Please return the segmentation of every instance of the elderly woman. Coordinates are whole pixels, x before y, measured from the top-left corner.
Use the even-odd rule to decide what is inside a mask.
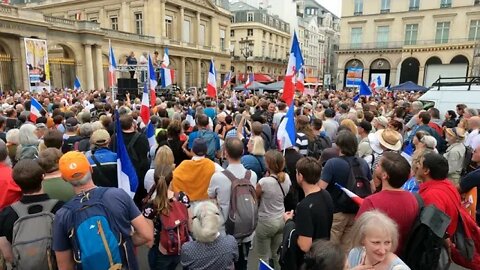
[[[448,144],[448,147],[444,156],[448,160],[449,168],[448,177],[454,184],[458,185],[460,179],[460,175],[463,167],[463,162],[466,150],[465,146],[463,142],[465,138],[465,130],[461,128],[456,127],[445,129],[446,140]]]
[[[352,229],[354,236],[352,240],[354,248],[349,252],[348,259],[348,263],[351,270],[360,269],[367,269],[408,270],[410,269],[398,256],[393,253],[397,248],[399,235],[396,223],[387,216],[379,211],[374,210],[363,213],[356,221]],[[369,266],[372,268],[367,268]]]
[[[40,153],[38,159],[39,164],[45,172],[44,180],[42,182],[42,186],[45,193],[49,195],[50,198],[59,200],[64,202],[68,202],[72,198],[75,196],[74,190],[72,185],[64,181],[59,170],[59,160],[62,156],[62,152],[56,148],[47,148]]]
[[[16,129],[11,129],[7,132],[6,137],[6,144],[8,151],[8,155],[12,164],[12,166],[16,164],[17,159],[16,158],[17,150],[19,143],[19,129],[14,128]]]
[[[344,251],[339,244],[335,243],[331,241],[321,240],[317,240],[313,243],[309,252],[305,254],[304,263],[300,269],[303,270],[319,270],[317,269],[326,270],[348,270],[348,265],[346,260],[346,256]]]
[[[16,160],[26,159],[34,159],[38,157],[38,150],[39,140],[36,134],[36,126],[28,123],[21,126],[19,132],[19,146],[17,149]]]
[[[192,233],[195,240],[186,243],[182,246],[181,259],[181,263],[184,269],[192,270],[209,269],[234,269],[234,262],[238,259],[239,253],[236,239],[230,235],[224,235],[219,232],[222,222],[218,207],[213,203],[209,201],[205,201],[198,204],[195,208],[192,223]]]

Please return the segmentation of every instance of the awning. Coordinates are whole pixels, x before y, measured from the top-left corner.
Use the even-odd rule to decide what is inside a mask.
[[[305,79],[305,83],[322,83],[321,80],[317,79],[319,78],[313,77],[306,77]]]
[[[254,81],[262,83],[270,83],[274,81],[269,75],[260,73],[254,73]],[[242,73],[241,72],[238,76],[239,80],[241,81],[245,81],[244,74]]]

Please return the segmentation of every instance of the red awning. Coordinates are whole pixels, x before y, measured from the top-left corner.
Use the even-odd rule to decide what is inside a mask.
[[[269,75],[260,73],[254,73],[254,81],[262,83],[270,83],[274,81]],[[239,73],[238,76],[238,77],[240,81],[244,81],[245,80],[244,75],[243,73]]]

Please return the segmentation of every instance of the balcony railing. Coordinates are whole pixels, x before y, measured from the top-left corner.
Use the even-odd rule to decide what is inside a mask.
[[[0,14],[4,15],[13,16],[18,16],[18,9],[15,7],[4,5],[0,5]]]
[[[354,16],[356,16],[363,15],[363,11],[356,11],[355,13],[354,11]]]
[[[380,10],[380,13],[383,14],[390,13],[390,9],[384,9]]]
[[[340,44],[339,50],[361,50],[382,49],[396,49],[413,47],[418,46],[422,46],[443,45],[447,44],[451,45],[469,43],[475,43],[475,41],[470,40],[467,38],[463,38],[461,39],[450,39],[445,43],[439,44],[439,39],[427,40],[414,40],[402,41],[382,42],[360,43],[354,43]],[[405,44],[410,43],[412,44]]]
[[[135,41],[139,41],[150,42],[154,43],[155,41],[155,37],[151,36],[141,35],[136,34],[127,32],[112,30],[113,29],[102,28],[102,29],[107,35],[107,37],[119,38],[124,39]]]
[[[440,6],[440,8],[451,8],[452,6],[452,4],[450,3],[442,3]]]
[[[419,10],[419,6],[410,6],[409,9],[409,11],[418,11]]]

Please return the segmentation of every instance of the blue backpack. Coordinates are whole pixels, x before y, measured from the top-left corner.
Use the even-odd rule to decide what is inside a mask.
[[[84,194],[80,201],[77,199],[72,200],[64,206],[71,211],[71,227],[69,236],[72,242],[74,259],[77,264],[77,269],[92,270],[119,270],[123,268],[122,252],[121,247],[124,247],[125,238],[120,231],[114,219],[110,216],[109,211],[102,202],[102,197],[109,188],[98,187]]]
[[[202,138],[206,141],[207,145],[207,153],[206,157],[214,161],[215,159],[217,148],[216,149],[218,137],[215,132],[212,131],[200,130],[198,132],[198,138]]]

